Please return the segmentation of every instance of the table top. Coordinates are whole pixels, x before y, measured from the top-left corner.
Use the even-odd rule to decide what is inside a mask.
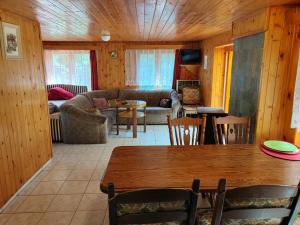
[[[288,185],[297,186],[300,179],[300,161],[290,161],[274,158],[261,152],[259,145],[214,145],[192,146],[122,146],[114,149],[109,162],[105,173],[101,181],[101,191],[106,192],[108,183],[113,182],[117,192],[133,190],[145,188],[190,188],[193,179],[201,179],[201,191],[207,191],[216,190],[219,178],[227,178],[227,187],[230,188],[253,185],[266,184]]]
[[[119,104],[118,107],[129,108],[141,108],[146,107],[146,103],[145,101],[137,100],[123,100],[122,103]]]

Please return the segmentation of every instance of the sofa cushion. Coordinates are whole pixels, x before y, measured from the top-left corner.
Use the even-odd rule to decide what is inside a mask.
[[[85,111],[85,110],[90,108],[94,108],[93,104],[92,104],[86,96],[80,95],[78,95],[73,98],[67,101],[63,104],[60,107],[60,108],[67,105],[71,105],[75,107],[79,108]]]
[[[105,98],[107,100],[113,99],[117,99],[118,97],[118,93],[119,93],[118,89],[108,89],[104,90],[97,90],[89,92],[87,92],[82,94],[80,94],[85,96],[92,102],[93,102],[93,98]]]
[[[73,98],[75,95],[72,93],[60,87],[53,87],[55,88],[51,88],[48,92],[48,99],[51,100],[63,100],[63,99],[67,100]]]
[[[172,90],[149,90],[131,89],[121,89],[119,92],[119,98],[122,100],[140,100],[145,101],[147,102],[147,106],[154,107],[156,107],[160,105],[160,102],[161,98],[170,98],[171,94],[174,91]]]
[[[171,108],[172,102],[170,98],[162,98],[160,101],[160,102],[159,106],[165,108]]]
[[[104,109],[108,108],[109,107],[108,100],[107,102],[106,98],[93,98],[93,102],[95,107],[101,110]]]

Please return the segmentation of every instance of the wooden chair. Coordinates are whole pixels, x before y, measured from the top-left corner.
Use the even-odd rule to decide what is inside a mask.
[[[213,117],[213,123],[215,140],[217,144],[248,144],[249,142],[250,128],[250,121],[251,123],[250,117],[241,117],[231,116],[227,116],[225,117]]]
[[[219,184],[218,193],[215,208],[211,220],[211,225],[230,224],[256,224],[261,225],[266,224],[293,225],[300,209],[300,182],[298,187],[271,185],[262,185],[238,188],[226,191],[225,188],[226,181],[222,179]],[[200,216],[199,220],[199,224],[203,224]]]
[[[194,180],[192,186],[192,190],[176,189],[147,189],[121,193],[116,195],[114,189],[114,185],[110,183],[108,186],[109,221],[110,225],[129,224],[162,224],[170,222],[177,222],[180,224],[195,225],[197,206],[198,197],[200,184],[200,180]]]
[[[204,144],[204,140],[206,124],[206,115],[202,115],[204,116],[200,119],[201,118],[195,118],[187,117],[171,119],[169,115],[168,118],[168,124],[170,139],[171,145],[174,145],[174,137],[175,135],[176,145],[195,145]],[[200,140],[199,139],[199,131],[201,125],[201,129]],[[174,133],[173,135],[173,131],[174,129]]]

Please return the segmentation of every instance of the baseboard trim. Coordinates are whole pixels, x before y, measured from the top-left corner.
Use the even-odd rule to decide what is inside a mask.
[[[19,194],[20,193],[36,178],[49,163],[51,163],[52,159],[52,158],[46,162],[30,179],[26,181],[16,193],[0,208],[0,213],[4,213],[3,212],[8,206]]]

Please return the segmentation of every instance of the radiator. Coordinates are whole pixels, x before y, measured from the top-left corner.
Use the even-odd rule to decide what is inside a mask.
[[[58,84],[48,84],[47,87],[47,91],[48,91],[52,88],[56,87],[60,87],[76,95],[82,93],[89,91],[87,90],[87,86],[74,85]]]
[[[60,114],[59,112],[57,113],[50,114],[50,124],[52,140],[54,142],[62,142],[63,138],[62,140],[61,124],[60,119]]]

